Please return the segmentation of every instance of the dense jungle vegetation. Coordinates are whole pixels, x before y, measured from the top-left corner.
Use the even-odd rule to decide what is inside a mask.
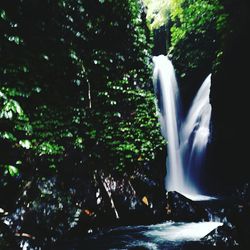
[[[235,48],[232,44],[238,35],[243,39],[243,47],[238,50],[240,54],[247,45],[247,37],[241,37],[248,21],[247,4],[244,0],[174,0],[170,1],[158,0],[57,0],[1,0],[0,5],[0,217],[15,210],[19,199],[28,185],[39,179],[45,180],[54,177],[59,177],[62,182],[67,178],[68,174],[77,176],[82,170],[91,174],[99,170],[119,176],[130,176],[136,171],[141,171],[150,163],[157,160],[157,155],[165,150],[166,143],[161,135],[152,83],[152,55],[167,54],[173,59],[181,86],[188,94],[185,101],[187,107],[198,85],[210,71],[220,76],[224,74],[224,69],[231,69],[226,62],[231,51]],[[223,129],[223,118],[227,117],[224,109],[215,112],[215,117],[219,120],[218,135]],[[217,104],[221,102],[220,96],[213,97]],[[38,196],[47,197],[41,189]],[[30,207],[37,208],[35,203]]]
[[[54,174],[61,170],[62,166],[70,168],[85,167],[95,168],[100,167],[121,171],[128,170],[154,158],[154,152],[164,144],[158,129],[151,83],[151,74],[152,64],[150,59],[152,44],[150,33],[145,26],[145,19],[141,7],[137,1],[15,1],[15,3],[4,1],[1,5],[1,142],[2,153],[1,158],[1,172],[3,176],[14,178],[28,178],[31,173],[49,172]],[[67,167],[66,158],[70,158],[71,162]]]

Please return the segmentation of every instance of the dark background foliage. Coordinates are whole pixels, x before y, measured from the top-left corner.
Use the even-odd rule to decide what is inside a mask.
[[[18,191],[17,187],[12,185],[13,179],[19,185],[24,179],[28,180],[34,175],[53,175],[62,171],[71,172],[74,168],[107,169],[117,172],[130,171],[155,158],[156,151],[164,146],[159,130],[151,84],[151,74],[152,66],[150,57],[152,40],[150,32],[146,27],[142,6],[136,1],[96,1],[51,1],[47,0],[23,1],[1,1],[0,11],[1,15],[0,80],[1,115],[0,119],[1,135],[1,188]]]

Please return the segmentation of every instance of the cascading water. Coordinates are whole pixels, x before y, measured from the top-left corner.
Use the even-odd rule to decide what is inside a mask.
[[[199,176],[200,171],[203,164],[210,133],[210,123],[212,107],[209,101],[210,88],[211,84],[211,73],[205,80],[202,84],[195,97],[185,120],[182,125],[180,133],[181,138],[180,143],[182,155],[182,159],[185,164],[186,172],[186,176],[187,184],[192,187],[192,190],[186,190],[190,192],[196,193],[200,190],[197,190],[197,180]]]
[[[180,148],[180,140],[179,136],[180,124],[180,100],[178,86],[176,81],[174,69],[172,64],[168,58],[164,56],[159,56],[153,58],[155,66],[154,71],[154,84],[158,99],[158,105],[160,110],[159,117],[162,133],[165,138],[168,142],[168,153],[167,165],[168,167],[166,184],[167,182],[167,190],[176,190],[180,191],[185,189],[184,185],[185,181],[184,176]]]
[[[178,87],[173,66],[166,56],[153,57],[155,63],[154,74],[154,84],[158,102],[159,110],[159,118],[161,125],[162,132],[168,143],[167,175],[166,186],[167,190],[175,190],[180,192],[189,198],[198,200],[203,199],[210,199],[210,197],[198,195],[200,191],[196,187],[196,178],[193,173],[201,166],[209,136],[209,128],[211,112],[211,106],[209,102],[210,82],[211,76],[209,76],[202,85],[193,101],[189,111],[186,116],[186,120],[181,118],[181,107]],[[60,246],[64,249],[72,249],[72,245],[78,249],[111,249],[166,249],[173,250],[186,248],[191,249],[206,248],[204,237],[217,228],[223,225],[213,214],[209,215],[212,221],[192,222],[178,222],[168,221],[163,223],[152,225],[142,225],[124,226],[99,230],[90,234],[86,237],[73,242],[67,240],[62,242]],[[218,234],[213,235],[208,237],[209,241],[212,240],[213,244]],[[192,215],[192,205],[187,204]],[[183,211],[187,211],[185,206]]]
[[[173,65],[167,56],[161,55],[153,58],[154,64],[154,86],[158,101],[159,113],[159,118],[163,135],[167,141],[168,152],[167,163],[166,189],[170,192],[174,190],[186,195],[196,195],[200,194],[197,181],[199,174],[200,168],[203,162],[207,144],[209,139],[210,129],[211,105],[209,102],[209,98],[211,82],[211,75],[208,76],[201,86],[196,95],[185,119],[182,119],[180,110],[181,108],[181,102]]]

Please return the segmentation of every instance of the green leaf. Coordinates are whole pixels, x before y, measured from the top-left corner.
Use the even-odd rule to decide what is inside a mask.
[[[12,133],[5,131],[1,132],[0,133],[0,137],[4,139],[6,139],[12,141],[16,141],[16,138]]]
[[[9,173],[12,177],[20,175],[19,174],[19,169],[14,166],[10,165],[5,166],[7,167]]]
[[[19,143],[23,148],[30,149],[31,147],[31,142],[28,140],[20,140]]]
[[[1,9],[0,12],[0,17],[5,20],[7,20],[6,12],[5,11]]]

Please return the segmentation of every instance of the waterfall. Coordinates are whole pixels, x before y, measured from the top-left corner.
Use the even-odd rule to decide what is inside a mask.
[[[178,85],[176,80],[174,68],[167,56],[159,55],[161,56],[153,57],[154,67],[154,72],[153,76],[155,92],[157,96],[157,102],[159,109],[159,119],[161,126],[161,131],[167,142],[168,154],[166,163],[167,167],[166,188],[169,192],[174,190],[187,195],[194,195],[201,194],[198,185],[199,173],[204,160],[205,153],[209,138],[210,131],[211,105],[209,101],[210,88],[211,84],[211,74],[205,79],[197,93],[192,103],[186,116],[183,118],[181,114],[181,103]]]

